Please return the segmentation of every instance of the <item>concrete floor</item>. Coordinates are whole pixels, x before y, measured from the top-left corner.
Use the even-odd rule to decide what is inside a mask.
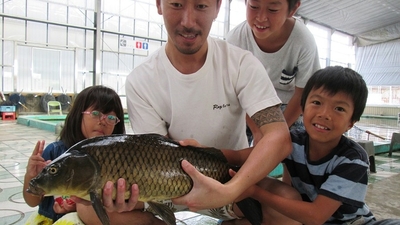
[[[366,198],[366,202],[370,208],[377,219],[381,219],[392,218],[400,219],[400,152],[395,152],[392,157],[383,156],[377,155],[375,159],[380,161],[377,164],[377,173],[370,175],[368,190]]]
[[[22,184],[28,159],[32,152],[37,140],[46,140],[46,144],[55,141],[56,135],[51,132],[18,124],[15,120],[7,121],[0,120],[0,225],[23,224],[26,220],[37,208],[32,208],[26,205],[22,197]],[[377,173],[371,173],[369,177],[369,186],[366,201],[378,219],[391,218],[400,218],[400,152],[396,151],[391,158],[384,154],[380,154],[375,157],[377,168]],[[177,217],[187,224],[216,224],[215,220],[210,218],[204,217],[194,213],[180,213]],[[126,124],[127,128],[127,133],[132,133],[129,124]]]

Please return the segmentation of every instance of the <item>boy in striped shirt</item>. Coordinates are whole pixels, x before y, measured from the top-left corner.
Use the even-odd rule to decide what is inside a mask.
[[[278,189],[282,190],[286,185],[279,181],[268,178],[249,189],[242,195],[253,197],[261,203],[265,218],[269,216],[265,212],[271,209],[303,224],[348,224],[389,225],[400,224],[400,220],[388,219],[377,221],[364,201],[367,192],[369,163],[366,151],[355,142],[342,135],[353,126],[360,119],[366,104],[368,93],[366,83],[360,75],[351,69],[335,66],[319,70],[311,77],[305,86],[301,100],[305,130],[290,131],[293,145],[292,152],[283,162],[285,170],[283,178],[283,182],[294,187],[301,196],[302,200],[287,199],[274,194],[274,190]]]

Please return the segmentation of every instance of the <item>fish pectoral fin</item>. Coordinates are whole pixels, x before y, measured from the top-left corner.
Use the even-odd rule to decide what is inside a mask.
[[[242,212],[246,219],[253,225],[260,225],[262,224],[263,216],[262,212],[261,205],[258,201],[252,198],[246,198],[242,200],[236,203],[236,204]]]
[[[108,215],[105,210],[102,203],[100,194],[93,191],[91,191],[90,194],[90,199],[93,207],[98,217],[102,223],[104,225],[109,225],[110,223],[110,221]]]
[[[153,211],[162,218],[165,223],[169,225],[176,225],[176,220],[174,212],[166,205],[158,202],[147,202]]]

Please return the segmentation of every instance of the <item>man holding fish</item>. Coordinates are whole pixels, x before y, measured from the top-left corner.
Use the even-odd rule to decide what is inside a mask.
[[[212,22],[217,18],[222,0],[156,0],[158,13],[163,16],[166,29],[168,33],[168,41],[144,63],[134,69],[127,79],[126,88],[129,117],[135,133],[157,133],[179,141],[183,145],[201,145],[223,149],[230,164],[242,166],[231,180],[223,184],[200,173],[186,160],[182,160],[182,167],[193,179],[193,189],[186,195],[172,200],[174,204],[187,206],[190,210],[195,211],[232,205],[234,214],[231,219],[242,217],[234,203],[242,192],[267,176],[291,151],[291,142],[287,125],[279,107],[281,103],[263,66],[251,53],[230,45],[224,41],[209,37]],[[103,201],[106,211],[121,212],[131,211],[143,203],[136,205],[140,188],[136,184],[131,187],[132,195],[127,203],[123,196],[125,189],[125,181],[120,179],[117,183],[117,198],[113,202],[112,195],[113,186],[111,182],[106,183],[103,192]],[[246,127],[246,112],[263,132],[263,137],[254,148],[249,148],[245,131]],[[287,218],[278,216],[274,218],[280,224],[287,223]],[[79,214],[83,220],[90,217],[90,210]],[[135,224],[129,218],[134,214],[126,214],[129,224]],[[139,212],[133,216],[140,217]]]

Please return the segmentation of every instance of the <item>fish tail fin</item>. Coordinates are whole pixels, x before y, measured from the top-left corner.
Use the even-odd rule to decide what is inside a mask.
[[[246,219],[253,225],[260,225],[262,222],[263,218],[261,204],[256,200],[252,198],[246,198],[236,203],[239,208],[242,212]]]

